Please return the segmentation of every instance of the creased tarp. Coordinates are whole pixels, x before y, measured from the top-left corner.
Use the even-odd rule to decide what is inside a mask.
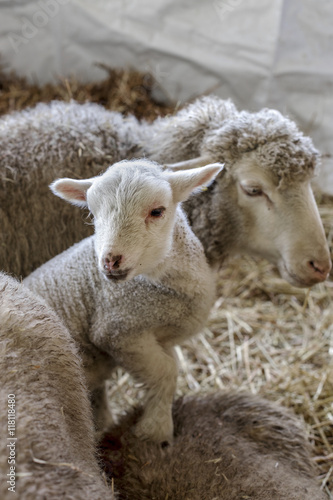
[[[0,1],[0,52],[9,69],[41,83],[72,74],[85,81],[104,78],[105,73],[94,64],[100,62],[116,67],[134,67],[142,71],[151,71],[171,98],[182,101],[211,90],[224,98],[231,97],[239,108],[257,110],[265,106],[274,107],[296,120],[303,130],[312,136],[316,145],[326,157],[319,181],[321,188],[333,192],[333,118],[333,0],[74,0]]]

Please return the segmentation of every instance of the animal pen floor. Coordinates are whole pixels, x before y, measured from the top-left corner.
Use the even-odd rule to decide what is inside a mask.
[[[320,469],[319,483],[329,498],[333,497],[333,279],[307,290],[294,288],[279,278],[275,269],[267,262],[237,257],[225,264],[219,273],[217,301],[211,312],[209,321],[204,331],[194,339],[177,348],[180,366],[177,394],[202,393],[220,390],[248,391],[259,394],[292,409],[306,424],[310,440],[313,444],[313,456]],[[106,69],[108,75],[104,82],[84,85],[72,80],[60,80],[58,85],[47,85],[41,88],[30,84],[14,75],[6,76],[0,73],[0,114],[30,106],[40,101],[46,102],[55,99],[98,102],[110,109],[126,113],[133,113],[140,118],[151,119],[174,110],[174,106],[158,104],[152,98],[157,88],[151,76],[128,71]],[[137,401],[140,391],[128,374],[119,369],[115,372],[109,388],[111,407],[116,418]],[[333,247],[333,198],[317,193],[317,199],[332,253]]]

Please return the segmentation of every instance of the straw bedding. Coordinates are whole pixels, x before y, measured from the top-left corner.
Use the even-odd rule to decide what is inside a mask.
[[[313,445],[313,459],[319,466],[318,482],[329,498],[333,497],[333,282],[329,280],[308,290],[296,289],[281,280],[272,266],[266,262],[242,257],[237,257],[224,264],[219,273],[218,297],[205,330],[198,336],[177,349],[180,367],[177,395],[199,393],[204,394],[218,389],[244,391],[256,393],[290,408],[306,422],[310,441]],[[58,85],[47,85],[41,88],[13,75],[7,76],[0,74],[0,114],[54,99],[98,102],[108,108],[149,120],[168,113],[174,109],[166,100],[158,104],[153,98],[156,85],[152,77],[132,71],[107,69],[107,78],[101,83],[83,85],[73,79],[60,81]],[[140,390],[128,375],[120,369],[114,373],[114,378],[110,386],[111,406],[116,418],[138,400]],[[333,198],[316,193],[320,211],[331,249],[333,236]]]

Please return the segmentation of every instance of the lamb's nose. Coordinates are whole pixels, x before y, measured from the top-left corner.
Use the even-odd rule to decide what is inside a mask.
[[[108,256],[103,259],[103,266],[106,271],[110,271],[112,270],[119,269],[121,263],[123,258],[122,255],[116,255],[114,256],[110,254]]]
[[[313,260],[308,262],[308,267],[311,271],[312,274],[317,277],[318,281],[318,282],[323,281],[326,279],[332,267],[332,264],[330,259],[324,259],[326,260],[319,261]]]

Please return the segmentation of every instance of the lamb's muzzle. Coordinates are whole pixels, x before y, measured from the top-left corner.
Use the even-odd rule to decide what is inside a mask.
[[[107,279],[114,280],[125,280],[130,272],[132,268],[125,268],[121,269],[122,264],[123,266],[124,260],[123,255],[114,255],[110,253],[106,256],[101,259],[100,267],[101,271]]]
[[[119,272],[111,272],[113,271],[104,274],[106,278],[110,280],[121,281],[126,280],[127,276],[128,278],[129,271]]]
[[[103,260],[103,266],[105,270],[111,271],[117,269],[119,269],[120,265],[123,260],[123,256],[121,255],[116,255],[108,254]]]

